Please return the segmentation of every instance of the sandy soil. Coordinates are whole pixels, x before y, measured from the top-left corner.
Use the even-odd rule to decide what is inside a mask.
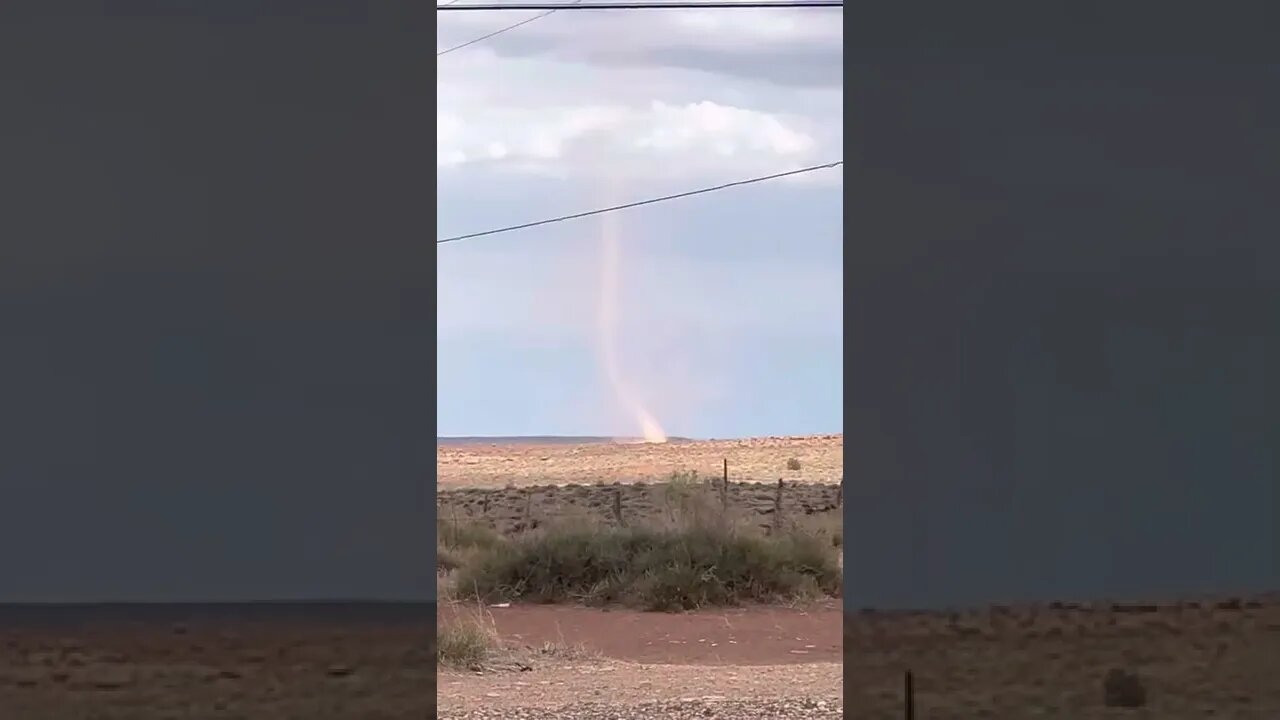
[[[840,663],[842,611],[837,601],[827,601],[808,607],[787,608],[770,606],[711,610],[676,614],[546,605],[520,605],[485,608],[486,618],[505,642],[536,647],[548,643],[569,647],[580,646],[609,659],[648,664],[738,665],[779,665],[810,662]],[[449,623],[458,614],[474,614],[474,608],[445,605],[440,608],[441,622]]]
[[[425,617],[420,623],[251,621],[190,622],[104,622],[36,627],[0,623],[0,718],[18,720],[109,720],[273,718],[279,720],[422,719],[434,711],[435,665],[431,626]]]
[[[1047,717],[1080,720],[1095,718],[1220,718],[1272,720],[1280,716],[1280,602],[1273,599],[1242,603],[1159,605],[996,608],[965,613],[849,614],[844,633],[845,702],[850,718],[902,718],[903,674],[909,668],[915,679],[917,716],[928,720]],[[1101,681],[1111,667],[1137,673],[1147,687],[1147,706],[1134,709],[1105,708]]]
[[[804,608],[761,607],[674,614],[548,606],[520,606],[486,609],[504,645],[511,647],[537,647],[545,643],[584,650],[590,659],[573,662],[532,662],[528,672],[442,672],[439,681],[440,716],[496,716],[517,710],[544,709],[575,717],[604,717],[631,710],[637,717],[672,717],[694,704],[710,717],[725,701],[793,701],[773,714],[758,714],[758,706],[742,708],[758,717],[839,717],[841,687],[840,640],[841,608],[832,602]],[[442,622],[452,622],[451,611],[442,608]],[[666,705],[642,708],[648,702]]]
[[[664,480],[677,471],[695,471],[702,476],[720,477],[727,458],[731,481],[775,482],[779,478],[797,482],[838,483],[843,474],[843,435],[815,436],[716,440],[659,444],[627,443],[439,446],[437,452],[438,488],[445,489],[459,487],[487,488],[534,485]],[[787,470],[788,459],[799,460],[800,470]]]

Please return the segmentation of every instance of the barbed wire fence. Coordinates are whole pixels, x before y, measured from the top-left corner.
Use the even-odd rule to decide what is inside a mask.
[[[695,502],[702,511],[735,512],[747,518],[755,517],[766,530],[777,531],[790,519],[843,511],[843,476],[827,479],[731,478],[727,458],[719,476],[677,472],[669,479],[560,484],[519,485],[485,488],[456,488],[437,491],[438,520],[456,527],[466,522],[492,525],[508,531],[531,530],[543,525],[576,520],[593,520],[620,527],[688,509]]]

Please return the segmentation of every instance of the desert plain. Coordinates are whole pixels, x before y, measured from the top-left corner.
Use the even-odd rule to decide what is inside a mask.
[[[4,720],[268,720],[421,719],[434,712],[433,604],[285,604],[204,605],[12,606],[0,609],[0,717]]]

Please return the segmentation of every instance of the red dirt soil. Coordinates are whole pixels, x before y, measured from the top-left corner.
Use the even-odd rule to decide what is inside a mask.
[[[500,637],[506,642],[537,647],[545,643],[583,647],[607,658],[643,663],[705,665],[773,665],[822,662],[842,662],[842,611],[837,600],[801,608],[753,607],[671,614],[628,610],[540,605],[519,605],[484,608]],[[477,607],[442,607],[438,610],[444,623],[458,613],[476,614]]]

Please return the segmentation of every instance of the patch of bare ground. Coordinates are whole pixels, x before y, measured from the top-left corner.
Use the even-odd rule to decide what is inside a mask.
[[[837,718],[841,716],[841,667],[839,663],[816,663],[742,668],[731,666],[709,668],[687,665],[661,665],[606,661],[567,666],[523,673],[497,673],[467,676],[463,673],[441,673],[439,680],[439,718],[564,718],[570,720],[625,718],[637,720],[687,718],[791,718]]]
[[[606,609],[556,605],[518,605],[485,608],[486,622],[506,645],[539,647],[550,645],[581,648],[605,658],[647,664],[726,665],[748,666],[822,662],[840,663],[842,649],[840,634],[842,611],[837,601],[830,600],[792,607],[759,606],[674,613],[658,613],[621,609]],[[466,606],[447,604],[440,607],[440,621],[445,624],[468,619],[475,611]]]
[[[956,613],[852,613],[846,616],[844,634],[845,702],[850,718],[901,718],[903,673],[911,669],[915,680],[917,717],[930,719],[1015,718],[1122,718],[1270,720],[1280,716],[1280,678],[1275,669],[1280,658],[1280,603],[1274,598],[1151,604],[1056,604],[1034,607],[999,607]],[[1114,668],[1137,677],[1144,697],[1138,707],[1107,707],[1103,680]]]
[[[640,718],[720,717],[763,718],[840,717],[841,650],[837,630],[843,611],[832,601],[797,607],[752,607],[675,614],[546,605],[481,608],[459,604],[441,607],[439,624],[443,627],[478,623],[491,635],[492,657],[466,668],[441,669],[438,696],[441,718],[605,718],[622,716]]]
[[[282,720],[417,719],[431,716],[435,707],[435,670],[429,625],[425,619],[419,624],[314,624],[281,622],[153,623],[113,623],[41,628],[0,627],[0,718],[18,720],[112,720],[272,718]]]
[[[437,488],[446,489],[465,487],[482,488],[558,484],[629,483],[641,480],[657,481],[676,473],[696,472],[701,476],[720,477],[727,459],[731,480],[773,482],[782,477],[789,482],[837,483],[843,474],[843,435],[755,438],[727,440],[683,441],[660,444],[630,443],[598,443],[574,445],[510,445],[506,444],[437,446]]]

